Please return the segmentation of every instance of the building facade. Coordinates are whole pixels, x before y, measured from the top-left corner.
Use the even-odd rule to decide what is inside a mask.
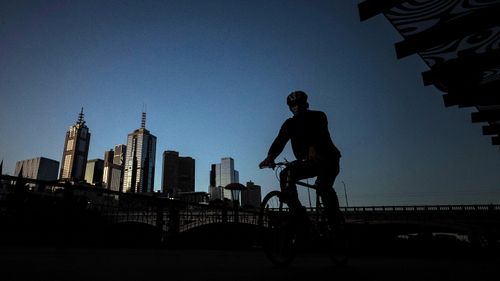
[[[59,163],[58,161],[42,157],[38,157],[36,158],[19,161],[16,162],[15,172],[14,176],[19,176],[20,172],[22,177],[27,178],[39,180],[45,180],[50,181],[57,180],[58,175]]]
[[[261,186],[257,185],[255,185],[252,181],[248,181],[246,185],[246,189],[242,190],[241,193],[241,206],[245,207],[256,208],[260,207],[261,203]]]
[[[85,123],[84,118],[83,107],[76,123],[70,127],[66,134],[63,154],[59,178],[62,180],[68,180],[77,182],[84,180],[86,166],[89,149],[90,139],[91,135],[88,128]]]
[[[162,192],[170,197],[177,198],[182,193],[194,192],[195,188],[195,160],[190,157],[180,157],[178,152],[174,151],[164,151],[163,156],[162,190]]]
[[[142,113],[141,127],[128,135],[127,144],[124,175],[123,190],[125,192],[143,193],[144,192],[154,192],[155,155],[156,153],[156,136],[152,135],[145,127],[146,119],[146,114]]]
[[[210,193],[211,200],[218,199],[224,199],[233,200],[231,193],[229,190],[224,189],[224,187],[231,183],[239,183],[239,172],[234,169],[234,159],[230,157],[225,157],[221,159],[221,163],[211,164],[209,193]]]
[[[103,187],[115,191],[123,191],[124,166],[126,154],[126,145],[121,144],[114,147],[116,148],[105,152],[104,160],[103,181]]]
[[[92,159],[87,161],[87,163],[85,173],[85,181],[91,185],[102,186],[103,182],[103,180],[104,160],[100,159]]]
[[[223,194],[222,187],[218,186],[216,186],[216,168],[217,164],[211,164],[210,174],[209,177],[209,181],[210,181],[208,190],[209,198],[210,201],[218,199],[221,200],[223,199]]]

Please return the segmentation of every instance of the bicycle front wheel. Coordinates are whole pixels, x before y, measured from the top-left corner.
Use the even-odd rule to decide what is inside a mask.
[[[294,259],[296,255],[295,248],[296,238],[296,234],[293,230],[288,205],[280,200],[281,191],[272,191],[264,197],[259,214],[259,224],[263,229],[263,248],[266,255],[272,263],[278,266],[285,266],[290,264]]]

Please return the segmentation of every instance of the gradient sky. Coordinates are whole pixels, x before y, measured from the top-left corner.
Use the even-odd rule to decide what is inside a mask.
[[[208,191],[210,164],[220,162],[221,157],[233,157],[242,182],[251,181],[262,186],[263,194],[278,187],[273,170],[258,170],[258,163],[266,156],[268,148],[284,120],[291,116],[284,100],[290,91],[301,89],[309,94],[311,108],[327,112],[332,138],[342,152],[341,171],[335,184],[341,203],[345,206],[344,181],[350,206],[373,205],[500,203],[500,152],[498,146],[491,146],[490,137],[481,135],[481,124],[471,124],[470,114],[474,109],[445,108],[440,92],[432,86],[424,87],[420,73],[429,69],[417,55],[397,60],[393,44],[403,39],[382,15],[360,23],[356,1],[102,1],[0,1],[0,160],[4,160],[4,173],[13,174],[16,161],[42,156],[61,161],[66,130],[75,123],[82,106],[92,137],[88,159],[103,158],[104,151],[126,142],[127,134],[138,128],[143,108],[147,111],[147,127],[157,138],[155,187],[161,186],[162,151],[173,150],[196,159],[196,191]],[[279,159],[294,159],[288,146]]]

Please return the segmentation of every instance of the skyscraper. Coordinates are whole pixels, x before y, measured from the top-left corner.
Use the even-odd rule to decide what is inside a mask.
[[[103,186],[108,189],[115,191],[122,191],[123,187],[124,167],[125,159],[126,155],[126,145],[120,144],[121,145],[116,145],[114,150],[105,151],[104,163],[103,180]]]
[[[155,152],[156,154],[156,136],[152,135],[145,127],[146,119],[146,112],[142,113],[141,127],[128,135],[126,156],[125,161],[125,169],[123,187],[123,192],[132,192],[136,193],[143,192],[154,192]]]
[[[88,128],[85,123],[84,118],[83,108],[82,108],[76,123],[70,127],[66,134],[65,142],[59,178],[63,180],[80,181],[84,179],[91,135]]]
[[[225,190],[224,187],[231,183],[239,183],[239,172],[234,169],[234,160],[230,157],[226,157],[221,159],[221,163],[214,164],[211,166],[210,179],[210,183],[209,192],[211,195],[212,200],[215,199],[221,199],[226,198],[233,201],[231,193],[229,190]]]
[[[110,188],[112,181],[112,168],[114,153],[113,149],[108,150],[110,151],[105,151],[104,156],[103,178],[103,187],[108,189],[112,189]]]
[[[223,199],[223,194],[222,187],[218,186],[216,186],[216,170],[217,164],[211,164],[210,177],[209,190],[208,192],[210,200],[221,199]]]
[[[176,197],[183,192],[194,192],[195,188],[195,160],[190,157],[179,157],[179,153],[175,151],[164,151],[163,156],[162,190],[162,192],[167,194],[172,197]]]

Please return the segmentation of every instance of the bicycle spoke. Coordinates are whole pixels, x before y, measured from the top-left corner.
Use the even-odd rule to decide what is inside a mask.
[[[279,199],[280,191],[273,191],[266,196],[263,201],[259,218],[260,225],[264,227],[264,234],[263,241],[264,251],[267,256],[275,265],[282,266],[288,265],[295,257],[295,234],[289,227],[289,217],[288,206]]]

